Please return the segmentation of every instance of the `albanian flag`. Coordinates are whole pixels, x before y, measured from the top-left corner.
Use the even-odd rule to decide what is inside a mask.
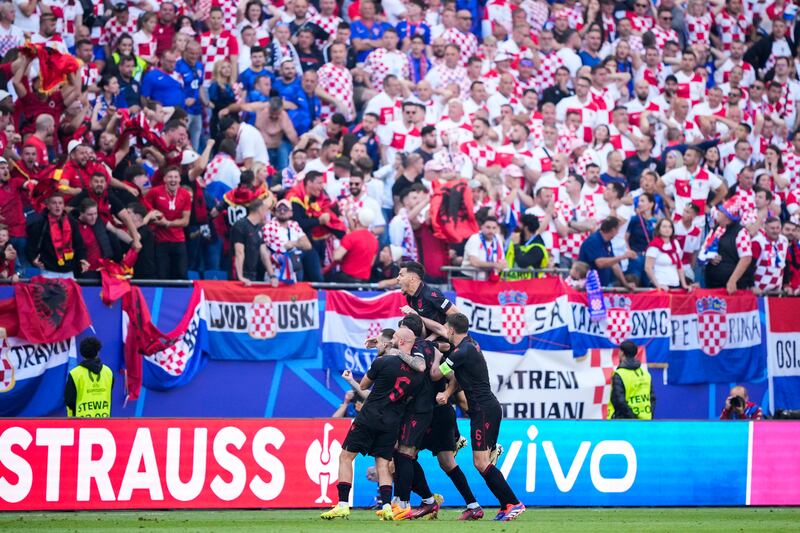
[[[475,218],[472,193],[465,179],[442,182],[437,180],[433,181],[433,194],[430,201],[431,222],[434,236],[450,243],[461,243],[480,229]]]
[[[59,86],[67,80],[67,76],[71,73],[77,72],[80,67],[80,61],[75,57],[68,54],[63,54],[57,50],[49,47],[43,44],[36,44],[28,42],[20,48],[20,52],[30,58],[39,60],[39,66],[41,85],[41,91],[47,95],[57,90]]]
[[[45,278],[41,276],[35,276],[27,284],[18,284],[15,289],[15,296],[17,311],[20,318],[19,325],[19,336],[34,344],[58,342],[74,337],[91,325],[91,320],[85,305],[80,288],[74,280]]]

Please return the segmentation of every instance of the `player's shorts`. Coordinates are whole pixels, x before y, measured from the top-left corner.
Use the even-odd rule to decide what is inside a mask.
[[[393,456],[397,439],[397,430],[387,430],[383,428],[374,428],[362,422],[355,421],[351,426],[346,436],[342,448],[348,451],[378,458],[391,459]]]
[[[404,417],[400,427],[400,433],[398,439],[398,445],[412,447],[419,450],[426,433],[430,426],[433,418],[433,410],[426,412],[408,412]]]
[[[456,443],[459,437],[455,411],[451,405],[446,405],[442,406],[436,406],[433,411],[433,415],[431,423],[426,432],[425,436],[419,449],[425,449],[430,450],[433,455],[446,451],[454,452],[456,448]]]
[[[500,404],[496,402],[491,404],[485,405],[470,406],[470,430],[471,444],[473,451],[482,451],[491,450],[496,445],[502,416]]]

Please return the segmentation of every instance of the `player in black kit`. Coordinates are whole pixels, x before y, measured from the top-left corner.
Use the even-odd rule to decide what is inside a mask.
[[[381,519],[393,520],[393,515],[390,503],[392,494],[392,478],[389,468],[389,463],[393,456],[399,427],[408,399],[423,380],[424,361],[413,361],[411,365],[405,361],[414,359],[411,355],[415,340],[414,334],[408,328],[400,328],[392,335],[392,342],[397,349],[388,349],[384,355],[375,359],[359,385],[362,390],[372,389],[352,425],[344,441],[339,459],[338,483],[337,487],[339,502],[332,509],[321,514],[322,519],[347,518],[350,513],[348,502],[353,478],[353,461],[358,453],[375,457],[380,493],[383,506]],[[418,363],[422,365],[418,370],[413,369]],[[384,330],[383,337],[388,332]]]
[[[441,362],[441,355],[437,354],[431,373],[434,379],[446,378],[450,379],[454,376],[466,395],[470,421],[470,433],[474,465],[484,478],[489,488],[499,501],[501,509],[493,520],[508,521],[517,518],[526,508],[518,500],[502,474],[490,461],[490,452],[497,442],[502,415],[500,404],[492,392],[485,358],[477,346],[468,340],[469,321],[465,315],[458,313],[447,317],[446,325],[448,333],[448,339],[455,349]]]
[[[447,315],[457,313],[458,309],[439,290],[429,287],[423,280],[425,274],[423,264],[411,261],[402,263],[397,280],[401,290],[406,297],[407,305],[400,310],[405,314],[419,314],[429,331],[435,331],[429,325],[429,320],[438,324],[444,324]]]
[[[411,354],[425,357],[426,369],[424,384],[416,391],[416,396],[408,405],[401,427],[397,450],[394,457],[396,478],[395,485],[395,495],[400,501],[394,512],[394,520],[414,519],[429,515],[434,517],[438,514],[439,506],[429,488],[423,471],[417,460],[419,449],[429,449],[439,460],[440,466],[451,479],[468,506],[459,519],[464,520],[475,520],[483,517],[483,512],[470,489],[465,476],[454,460],[457,436],[455,413],[449,403],[440,406],[436,402],[436,397],[449,382],[444,379],[434,383],[429,375],[435,360],[436,345],[423,337],[424,330],[421,318],[414,313],[401,319],[400,326],[409,328],[417,337]],[[409,502],[412,487],[422,498],[421,506],[412,511]],[[452,394],[454,387],[448,392]]]

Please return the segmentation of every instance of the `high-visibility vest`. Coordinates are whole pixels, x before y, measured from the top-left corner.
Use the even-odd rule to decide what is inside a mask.
[[[103,365],[100,373],[97,374],[82,366],[77,366],[70,372],[76,387],[76,411],[74,412],[67,406],[67,413],[69,417],[86,418],[106,418],[111,416],[111,393],[113,382],[113,374],[109,366]]]
[[[520,250],[524,253],[526,253],[535,247],[539,247],[543,254],[543,259],[538,268],[547,268],[549,261],[549,253],[545,246],[537,242],[531,242],[533,243],[520,245]],[[529,279],[533,278],[533,273],[521,272],[507,272],[503,274],[505,279],[510,280]],[[509,268],[518,268],[515,262],[515,244],[508,247],[506,254],[506,262]],[[543,277],[543,274],[539,273],[536,277]]]
[[[651,395],[651,377],[648,371],[640,367],[637,369],[617,368],[615,372],[621,378],[625,388],[626,401],[631,410],[638,419],[647,420],[652,420]],[[609,400],[608,409],[608,419],[611,420],[614,414],[614,408]]]

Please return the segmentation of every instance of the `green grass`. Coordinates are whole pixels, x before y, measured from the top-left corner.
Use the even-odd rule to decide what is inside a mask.
[[[294,532],[317,531],[354,533],[387,529],[396,532],[401,528],[416,532],[480,531],[501,532],[614,532],[705,532],[800,531],[800,508],[708,508],[576,509],[530,508],[519,520],[509,523],[498,523],[485,519],[480,522],[460,523],[455,521],[459,511],[445,509],[438,520],[390,523],[379,522],[372,511],[354,511],[349,520],[323,521],[319,519],[319,511],[152,511],[138,512],[58,512],[0,513],[0,531],[81,533],[111,531],[115,533],[132,532],[217,532],[230,533],[256,531],[261,532]]]

